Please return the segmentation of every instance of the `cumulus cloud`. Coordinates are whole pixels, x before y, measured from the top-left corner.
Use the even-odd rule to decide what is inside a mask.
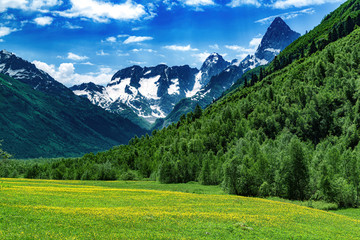
[[[316,11],[312,8],[308,8],[298,11],[294,11],[277,15],[271,16],[255,21],[256,23],[267,24],[271,23],[276,17],[280,17],[285,20],[287,20],[295,18],[299,16],[304,15],[314,14],[315,12]]]
[[[62,4],[62,0],[1,0],[0,3],[0,12],[4,12],[8,10],[9,9],[16,9],[36,11],[40,11],[47,12],[43,10],[45,9]]]
[[[17,31],[17,29],[13,29],[8,27],[0,27],[0,37],[3,37],[8,35],[12,33],[13,32]]]
[[[102,67],[96,72],[92,72],[85,74],[79,74],[75,72],[75,67],[73,63],[61,63],[58,68],[54,66],[56,65],[51,64],[49,65],[43,62],[39,61],[33,61],[32,63],[36,65],[36,67],[46,72],[58,81],[69,87],[75,85],[83,83],[92,82],[96,84],[103,85],[107,84],[111,79],[115,71],[110,68]]]
[[[67,59],[78,61],[80,61],[88,59],[88,57],[86,56],[80,56],[71,52],[69,52],[67,56]]]
[[[37,25],[42,26],[51,25],[52,21],[53,23],[53,18],[48,16],[44,16],[46,17],[39,17],[34,19],[34,21]]]
[[[112,43],[116,42],[116,37],[112,37],[114,36],[106,38],[107,43],[108,42],[112,42]]]
[[[153,37],[143,36],[130,36],[122,43],[126,44],[135,43],[151,40],[153,39]]]
[[[177,45],[172,45],[164,46],[165,49],[176,51],[197,51],[199,50],[195,48],[191,48],[191,45],[190,44],[185,46]]]
[[[233,8],[245,5],[252,5],[256,7],[260,7],[261,5],[261,3],[257,0],[233,0],[228,4],[226,5]]]
[[[60,11],[56,12],[61,16],[70,18],[83,17],[93,20],[97,22],[107,22],[112,19],[115,20],[136,20],[141,18],[147,14],[143,5],[135,3],[131,0],[127,0],[125,3],[115,4],[108,2],[93,0],[70,0],[72,8],[64,11]]]

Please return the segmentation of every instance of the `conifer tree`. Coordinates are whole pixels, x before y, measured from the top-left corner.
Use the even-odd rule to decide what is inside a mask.
[[[314,41],[312,41],[310,45],[309,51],[309,55],[311,55],[317,51],[317,49],[316,45]]]

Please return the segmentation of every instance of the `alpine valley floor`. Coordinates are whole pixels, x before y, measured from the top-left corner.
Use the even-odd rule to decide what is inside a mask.
[[[360,220],[354,218],[291,204],[256,198],[251,198],[228,195],[224,195],[218,186],[203,186],[196,183],[180,184],[160,184],[156,182],[127,182],[123,181],[105,182],[77,181],[39,180],[16,179],[0,179],[0,239],[360,239]]]

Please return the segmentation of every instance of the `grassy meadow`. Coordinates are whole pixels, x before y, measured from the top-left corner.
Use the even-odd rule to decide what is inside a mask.
[[[244,239],[360,239],[360,222],[359,217],[341,215],[283,202],[254,198],[250,198],[228,195],[224,195],[218,186],[203,186],[196,183],[180,184],[163,184],[147,181],[130,182],[120,181],[109,182],[37,180],[19,179],[0,179],[0,239]]]

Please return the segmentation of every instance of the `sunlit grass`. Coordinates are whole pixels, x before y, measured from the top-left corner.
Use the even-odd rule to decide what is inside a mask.
[[[239,239],[243,238],[276,239],[357,239],[360,234],[360,221],[352,218],[296,205],[261,199],[222,195],[218,187],[208,187],[195,184],[177,184],[165,185],[154,182],[95,182],[7,179],[0,179],[0,239]],[[186,189],[190,192],[213,193],[218,194],[202,194],[186,193]]]

